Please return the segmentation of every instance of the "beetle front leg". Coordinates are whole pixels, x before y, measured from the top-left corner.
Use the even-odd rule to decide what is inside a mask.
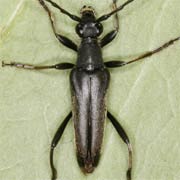
[[[36,70],[51,69],[57,69],[59,70],[72,69],[75,65],[71,63],[61,63],[53,65],[45,66],[36,66],[29,64],[24,64],[15,62],[5,63],[3,60],[2,62],[2,67],[5,67],[6,66],[19,68],[31,70]]]
[[[54,7],[60,10],[60,12],[68,16],[73,20],[79,22],[81,21],[81,18],[75,15],[70,13],[61,7],[56,3],[50,0],[39,0],[40,3],[43,4],[44,4],[44,1],[48,2],[49,3]]]
[[[39,0],[39,2],[47,13],[49,17],[53,31],[56,37],[59,41],[61,43],[65,46],[77,52],[77,46],[73,41],[66,37],[57,33],[56,30],[54,23],[54,20],[51,12],[48,7],[44,2],[43,0]],[[51,1],[47,1],[52,3],[54,2]],[[59,7],[57,4],[56,5]]]
[[[118,133],[119,135],[122,139],[127,145],[129,154],[129,164],[127,172],[127,180],[131,180],[132,163],[132,149],[131,144],[127,135],[125,131],[118,121],[115,119],[113,115],[109,112],[107,112],[107,116],[110,120],[114,127]]]
[[[179,39],[180,41],[180,36],[176,38],[169,41],[165,43],[161,46],[151,51],[147,52],[140,56],[127,62],[123,61],[119,61],[113,60],[115,61],[109,61],[104,63],[106,67],[111,68],[121,67],[129,64],[133,63],[142,59],[144,59],[153,55],[160,52],[161,51],[165,49],[174,44],[174,42],[178,41]]]
[[[114,23],[115,21],[115,26],[114,30],[110,31],[109,33],[104,36],[100,42],[100,46],[103,47],[110,43],[112,40],[113,42],[113,40],[116,36],[119,30],[119,18],[117,12],[114,17],[115,19]],[[113,0],[113,9],[114,11],[117,7],[116,3],[117,1],[118,0]]]
[[[52,173],[52,177],[51,180],[55,180],[57,177],[57,171],[55,167],[54,166],[53,160],[54,150],[56,146],[61,138],[64,131],[67,125],[67,124],[72,116],[72,112],[70,112],[66,117],[60,126],[55,134],[53,139],[51,143],[50,158],[50,164]]]
[[[115,9],[111,12],[107,14],[105,14],[101,16],[97,19],[98,22],[105,21],[106,20],[116,13],[122,10],[129,4],[133,2],[135,0],[127,0],[126,2]]]

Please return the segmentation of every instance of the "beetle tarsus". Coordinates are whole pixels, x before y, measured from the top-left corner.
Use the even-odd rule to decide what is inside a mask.
[[[2,62],[2,67],[9,66],[14,66],[15,63],[14,62],[6,63],[3,61]]]
[[[57,178],[57,171],[54,167],[54,169],[52,169],[52,176],[51,180],[56,180]]]
[[[5,67],[6,65],[4,61],[2,61],[2,67]]]
[[[53,159],[54,150],[55,146],[51,146],[50,155],[50,164],[52,175],[51,180],[56,180],[57,176],[57,171],[55,167],[54,168]]]
[[[131,180],[131,169],[130,167],[127,171],[126,177],[127,175],[127,180]]]

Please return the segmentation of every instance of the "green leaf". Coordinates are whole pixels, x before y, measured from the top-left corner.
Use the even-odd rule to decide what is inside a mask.
[[[108,108],[117,118],[128,134],[133,147],[133,165],[132,180],[180,180],[180,143],[179,139],[180,135],[180,52],[180,41],[172,46],[144,61],[138,62],[128,66],[111,70],[111,81],[107,100]],[[29,71],[9,67],[0,69],[0,126],[0,176],[2,180],[48,180],[51,176],[49,161],[49,151],[52,138],[59,125],[71,109],[71,100],[69,86],[69,71],[57,71],[53,70],[39,71]],[[77,57],[75,53],[62,45],[57,41],[52,31],[47,14],[36,0],[12,0],[4,1],[0,0],[0,61],[15,61],[23,63],[46,65],[62,62],[75,62]],[[170,39],[180,36],[180,0],[175,0],[136,0],[119,13],[120,30],[118,36],[113,42],[103,49],[103,56],[105,61],[112,60],[128,60],[158,47]],[[127,147],[120,139],[109,121],[107,120],[102,154],[99,165],[92,174],[84,175],[79,168],[76,161],[74,139],[73,125],[71,120],[55,152],[55,162],[58,172],[58,178],[62,180],[125,180],[128,163]],[[82,1],[58,0],[56,2],[72,13],[78,15],[81,7],[85,4],[94,6],[98,16],[111,11],[111,0],[100,1],[92,0]],[[56,9],[51,8],[55,17],[58,32],[69,37],[79,45],[80,41],[74,30],[76,22],[61,14]],[[103,22],[105,34],[113,28],[113,21],[111,17],[107,22]],[[125,1],[119,0],[118,5]]]

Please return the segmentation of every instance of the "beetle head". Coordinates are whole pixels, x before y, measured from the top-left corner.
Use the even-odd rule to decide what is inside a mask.
[[[83,6],[81,9],[80,13],[82,14],[81,21],[79,24],[77,24],[76,28],[76,32],[81,38],[92,37],[90,38],[97,37],[103,32],[103,28],[102,24],[96,21],[95,13],[94,9],[90,6]]]

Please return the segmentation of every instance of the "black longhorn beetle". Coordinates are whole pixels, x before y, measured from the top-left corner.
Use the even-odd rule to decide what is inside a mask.
[[[132,160],[132,148],[128,136],[123,128],[112,114],[106,109],[106,95],[110,79],[110,74],[107,68],[115,68],[122,67],[148,57],[157,53],[170,46],[176,41],[180,40],[180,37],[172,39],[161,46],[151,51],[145,53],[138,57],[127,62],[121,61],[113,61],[103,62],[102,53],[102,48],[112,41],[116,36],[118,32],[119,26],[118,16],[117,13],[125,8],[129,4],[135,0],[128,0],[117,8],[116,0],[113,0],[113,10],[109,13],[103,15],[98,18],[95,17],[94,9],[89,6],[83,6],[81,10],[81,17],[79,17],[70,13],[51,0],[37,0],[47,13],[55,36],[63,45],[71,49],[77,53],[77,60],[75,64],[69,63],[63,63],[47,66],[37,66],[13,62],[9,63],[2,62],[2,66],[9,66],[31,70],[54,69],[62,70],[71,69],[70,77],[70,81],[72,97],[72,111],[66,117],[56,132],[51,144],[50,155],[50,164],[52,172],[52,180],[57,179],[57,172],[54,166],[53,157],[54,149],[61,138],[67,124],[72,117],[74,124],[77,160],[79,165],[84,173],[91,173],[98,164],[99,161],[104,129],[104,123],[107,116],[120,136],[127,146],[129,154],[129,163],[127,171],[127,180],[131,180]],[[51,12],[45,2],[49,3],[54,7],[60,10],[60,12],[66,15],[73,20],[77,22],[76,29],[75,27],[76,32],[81,39],[80,45],[78,46],[68,38],[58,33],[56,30]],[[106,20],[113,15],[115,18],[115,28],[107,34],[101,39],[97,38],[103,33],[103,27],[101,22]]]

